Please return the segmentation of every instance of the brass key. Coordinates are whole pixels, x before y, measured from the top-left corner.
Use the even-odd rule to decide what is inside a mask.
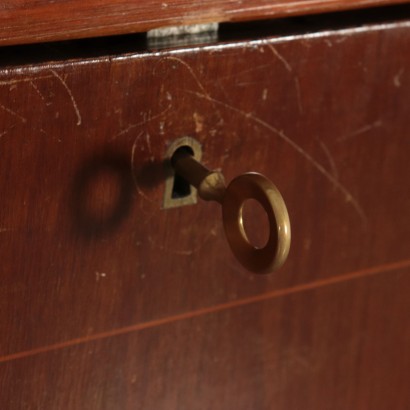
[[[232,251],[241,264],[250,271],[257,273],[269,273],[281,267],[288,256],[291,239],[290,221],[285,203],[280,193],[274,184],[264,176],[258,173],[246,173],[236,177],[226,188],[223,174],[218,171],[211,171],[195,160],[189,152],[182,150],[177,150],[171,159],[171,163],[176,173],[196,188],[200,197],[205,200],[213,200],[221,204],[225,234]],[[254,247],[249,241],[244,228],[242,212],[244,203],[249,199],[253,199],[259,202],[264,209],[268,216],[270,229],[268,243],[262,248]]]

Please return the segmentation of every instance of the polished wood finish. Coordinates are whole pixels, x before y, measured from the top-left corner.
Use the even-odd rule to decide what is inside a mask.
[[[179,409],[188,408],[366,409],[406,408],[410,403],[406,379],[410,354],[409,313],[410,233],[409,136],[410,54],[410,21],[365,27],[206,46],[1,68],[0,73],[0,199],[1,282],[0,287],[0,368],[1,402],[4,408],[94,409],[111,408]],[[219,205],[208,203],[162,210],[165,170],[163,160],[168,144],[186,134],[202,143],[204,165],[222,169],[228,181],[243,171],[256,170],[269,176],[284,194],[294,231],[290,256],[282,270],[271,276],[256,276],[244,271],[232,256],[224,238]]]
[[[135,1],[129,0],[93,0],[89,1],[77,0],[67,0],[63,1],[43,0],[36,1],[8,0],[3,2],[0,12],[0,44],[20,44],[49,41],[141,32],[160,27],[215,22],[239,21],[272,18],[295,15],[302,15],[325,12],[405,3],[409,0],[298,0],[290,2],[283,0],[253,0],[249,1],[225,0],[172,0],[168,1],[158,0]]]
[[[289,410],[346,409],[363,410],[407,409],[410,402],[407,374],[410,363],[410,318],[408,314],[410,285],[410,277],[409,268],[382,275],[290,294],[286,297],[272,297],[260,303],[251,303],[196,316],[93,341],[77,344],[1,364],[0,383],[8,389],[2,390],[2,401],[11,409],[35,408],[48,409],[148,409],[165,410],[216,409],[272,409]]]

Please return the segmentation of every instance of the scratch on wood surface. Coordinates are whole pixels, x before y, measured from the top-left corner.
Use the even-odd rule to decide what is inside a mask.
[[[47,75],[47,76],[27,77],[17,79],[7,80],[0,81],[0,86],[12,85],[21,83],[34,81],[44,79],[49,79],[55,77],[52,75]]]
[[[401,86],[401,79],[404,72],[405,71],[404,68],[401,68],[395,76],[394,75],[393,82],[396,88],[400,88]]]
[[[15,124],[12,125],[6,129],[1,132],[0,134],[0,138],[4,137],[3,136],[7,135],[9,131],[11,131],[14,127],[15,129]]]
[[[335,43],[340,44],[346,41],[349,37],[350,36],[342,36],[338,38],[335,41]]]
[[[250,82],[239,82],[234,85],[237,87],[243,87],[256,85],[260,84],[260,81],[254,81]]]
[[[266,44],[276,58],[279,59],[288,72],[292,73],[292,71],[293,71],[291,66],[288,62],[277,50],[272,44],[268,43]]]
[[[149,133],[146,133],[146,140],[148,151],[150,155],[150,161],[153,162],[155,161],[155,158],[153,154],[151,143],[151,137]]]
[[[168,107],[161,112],[152,116],[148,116],[146,119],[145,114],[143,120],[136,123],[130,124],[125,128],[120,131],[116,134],[114,135],[113,139],[114,139],[125,134],[126,134],[137,127],[140,126],[147,124],[149,122],[159,118],[168,112],[171,108],[171,103]]]
[[[195,113],[194,111],[193,118],[195,125],[195,131],[197,134],[203,131],[204,119],[204,117],[196,112]]]
[[[224,107],[229,110],[238,114],[241,116],[254,122],[277,136],[289,145],[321,174],[338,190],[344,195],[345,200],[351,204],[361,219],[364,226],[366,226],[367,220],[367,216],[358,202],[346,187],[342,184],[307,152],[299,145],[289,137],[281,130],[279,130],[265,121],[251,113],[248,113],[226,103],[213,98],[191,90],[185,90],[185,92],[195,95],[199,98],[205,99],[214,104]]]
[[[43,101],[45,101],[45,98],[38,88],[33,81],[31,81],[29,82],[32,88],[33,88]]]
[[[330,48],[334,46],[333,45],[332,41],[328,39],[324,39],[325,44]]]
[[[9,130],[6,130],[0,133],[0,138],[1,138],[7,134]]]
[[[67,92],[72,102],[73,108],[75,112],[77,117],[77,121],[76,125],[78,126],[81,125],[82,121],[81,115],[78,106],[74,97],[70,89],[64,80],[55,70],[51,69],[50,70],[51,74],[52,73],[54,77],[58,79],[63,86]]]
[[[150,136],[147,132],[146,134],[146,140],[149,153],[152,154],[152,149],[151,145]]]
[[[26,123],[27,121],[27,119],[16,112],[5,106],[1,104],[0,103],[0,108],[6,112],[19,119],[22,123]]]
[[[262,96],[262,100],[266,101],[268,96],[268,90],[266,87],[264,90],[263,88]]]
[[[190,74],[197,84],[203,93],[203,94],[208,95],[208,93],[197,75],[192,68],[187,62],[180,58],[172,56],[168,56],[163,58],[163,60],[168,60],[177,62],[182,65],[188,70]]]
[[[355,137],[368,132],[376,128],[377,128],[381,127],[383,123],[381,120],[378,120],[374,122],[366,125],[348,134],[338,138],[336,141],[341,142]]]
[[[127,127],[123,129],[114,136],[113,139],[114,139],[129,132],[130,131],[140,125],[142,125],[146,122],[144,119],[143,121],[133,124],[129,124]]]
[[[103,272],[95,272],[96,280],[97,283],[98,281],[99,283],[100,279],[108,277],[107,276],[107,274]]]
[[[303,114],[303,109],[301,95],[300,84],[299,79],[294,73],[292,68],[290,64],[285,58],[272,44],[268,43],[265,44],[272,53],[282,64],[288,72],[292,74],[295,88],[296,96],[298,107],[300,113]]]
[[[326,156],[329,162],[334,178],[337,180],[339,179],[339,173],[337,168],[336,163],[330,151],[323,141],[317,138],[317,140],[322,150]]]

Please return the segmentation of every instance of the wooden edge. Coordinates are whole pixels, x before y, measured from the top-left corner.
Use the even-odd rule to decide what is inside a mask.
[[[212,0],[198,1],[174,0],[170,2],[156,0],[142,2],[102,0],[85,1],[81,0],[68,0],[63,3],[49,0],[32,3],[14,0],[6,2],[0,11],[0,45],[12,45],[95,37],[148,31],[155,28],[212,22],[228,22],[265,19],[337,11],[349,10],[368,7],[409,3],[409,0],[312,0],[278,1],[256,0],[244,2],[229,0],[218,1]]]

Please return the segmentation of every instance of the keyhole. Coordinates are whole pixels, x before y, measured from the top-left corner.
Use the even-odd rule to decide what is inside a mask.
[[[171,199],[178,199],[186,197],[190,195],[191,195],[191,187],[190,185],[184,178],[177,174],[175,174],[174,179],[171,197],[173,198]],[[189,153],[190,155],[194,155],[194,153],[191,147],[187,146],[181,146],[181,147],[177,149],[174,153],[174,155],[179,152],[183,151]]]
[[[191,155],[198,161],[200,161],[202,156],[202,151],[201,146],[198,141],[197,141],[191,137],[183,137],[176,140],[169,146],[165,155],[164,162],[167,169],[167,174],[168,176],[165,182],[165,186],[163,208],[165,209],[194,204],[197,202],[197,190],[189,184],[184,178],[176,174],[171,164],[171,160],[173,155],[181,150],[187,152]]]

